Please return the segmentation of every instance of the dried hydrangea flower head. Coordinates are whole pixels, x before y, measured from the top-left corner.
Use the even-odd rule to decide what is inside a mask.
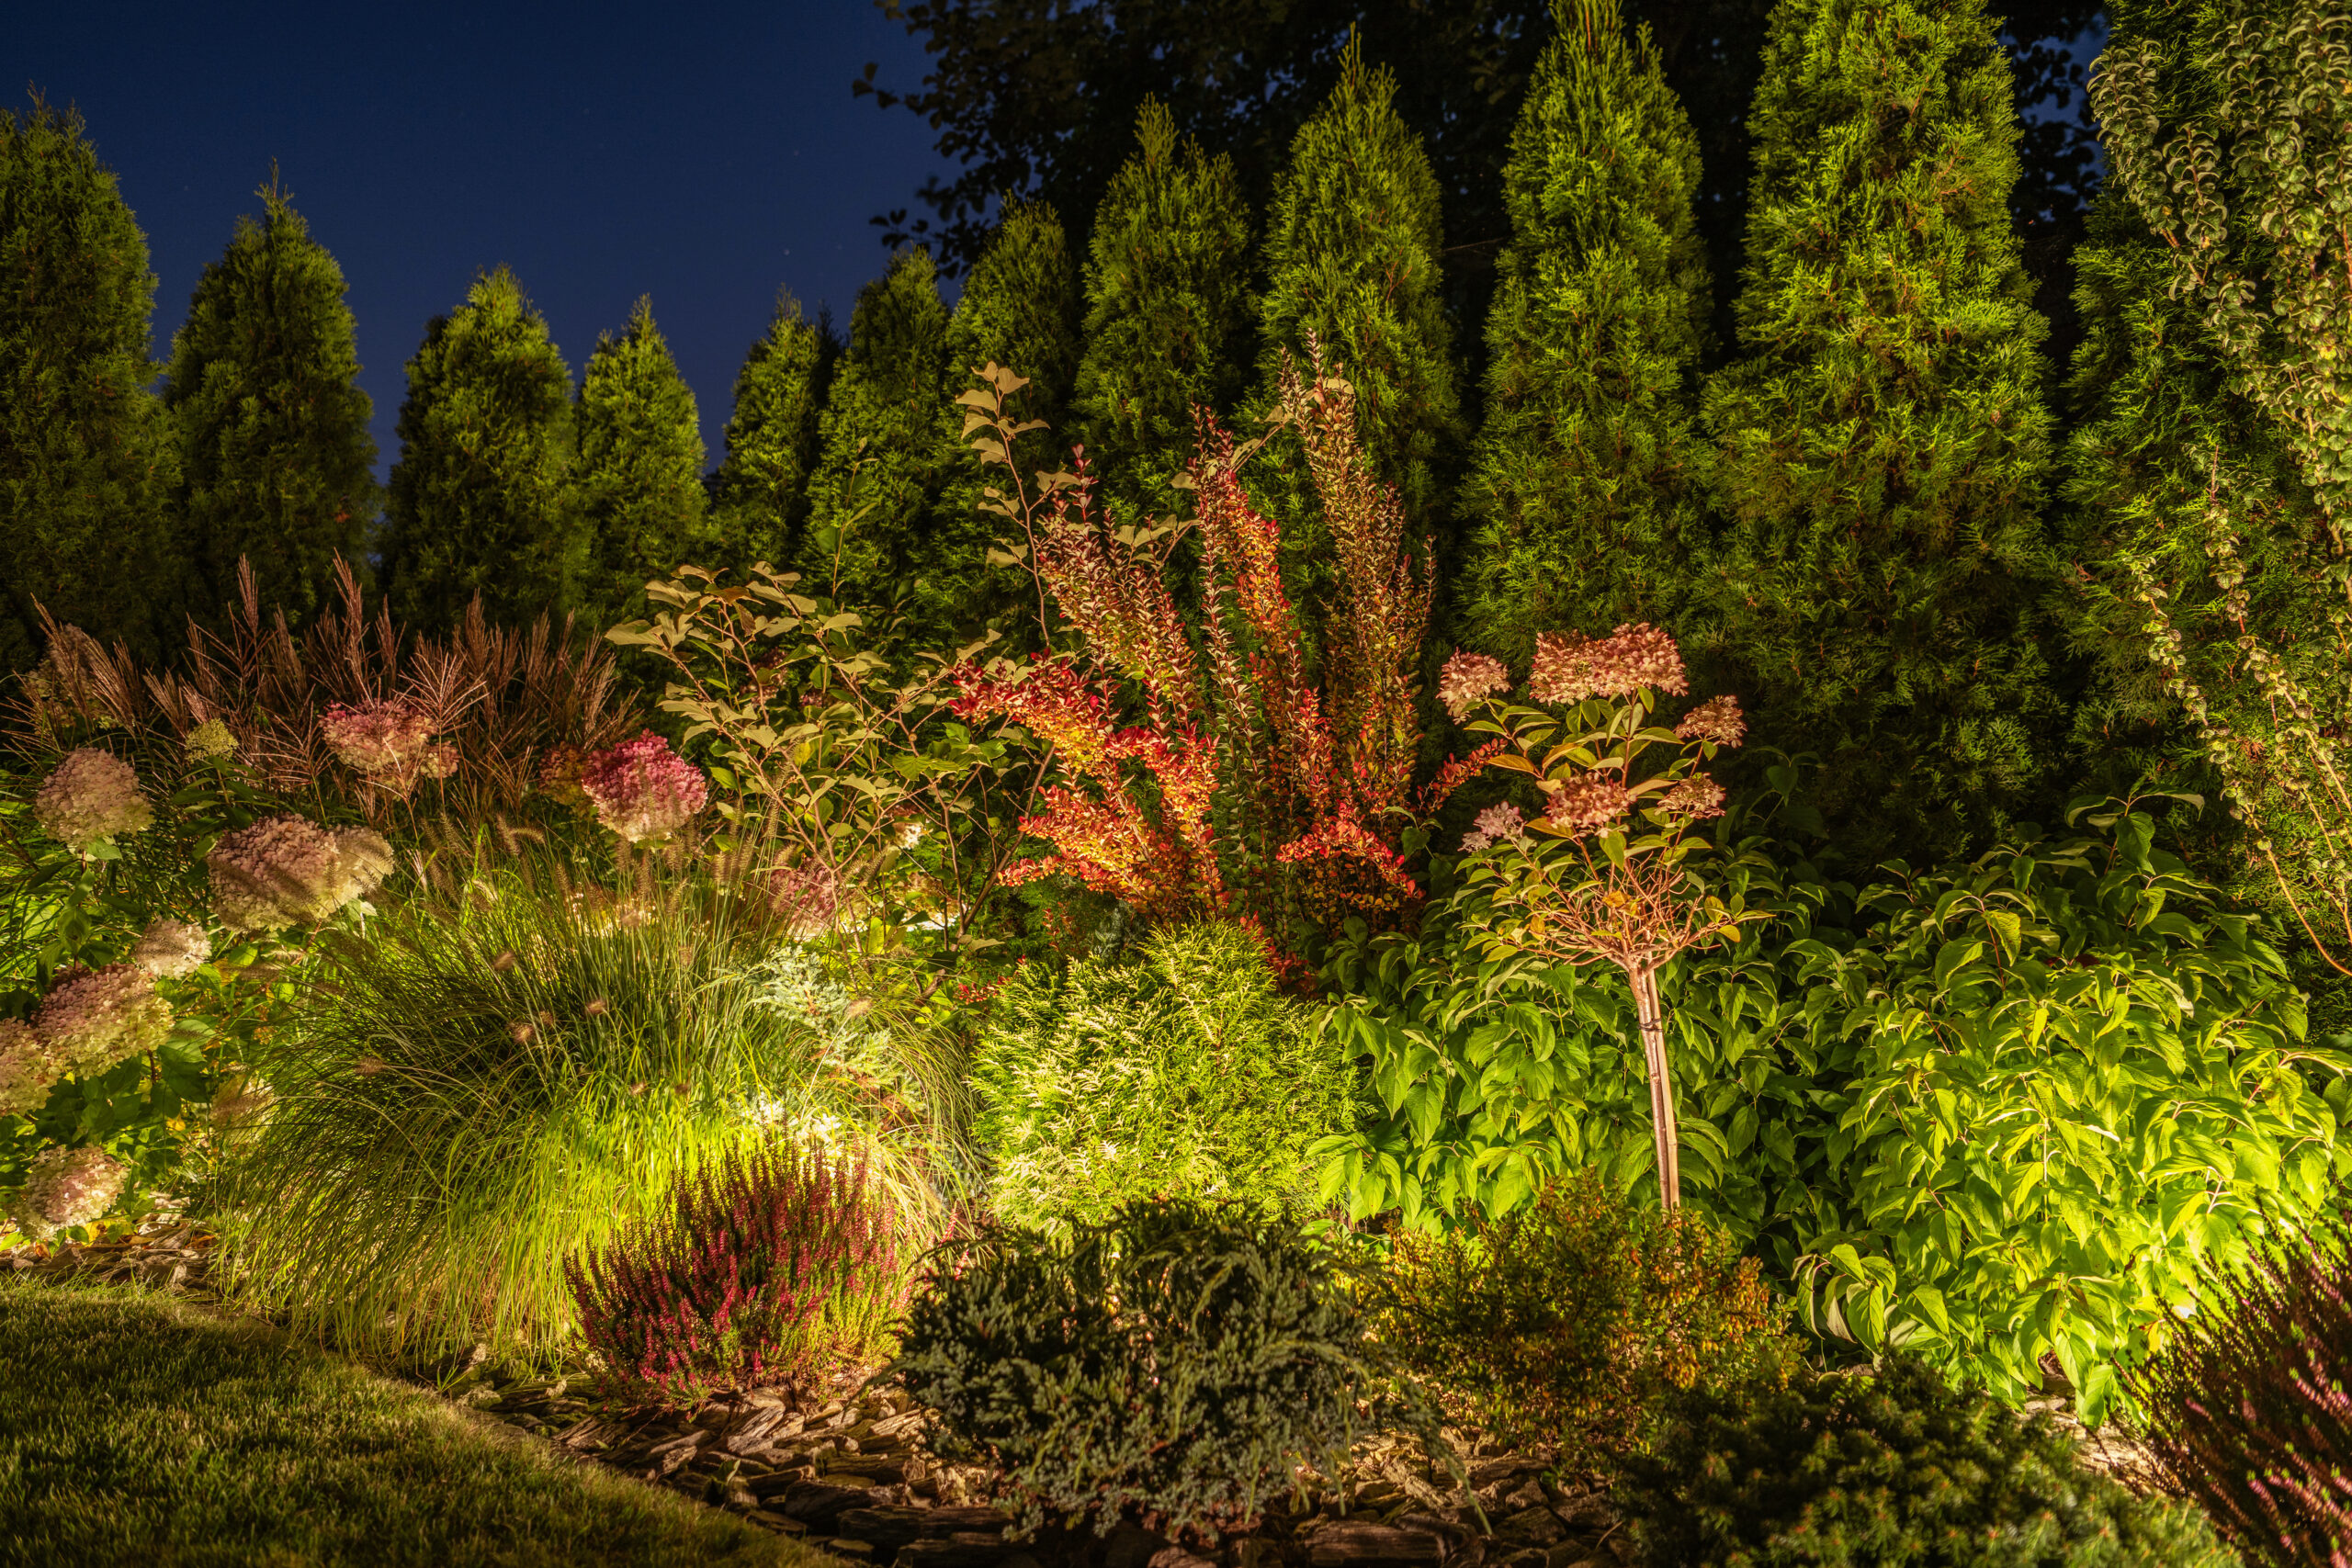
[[[445,778],[455,769],[455,749],[432,743],[433,718],[421,705],[402,699],[370,700],[355,707],[340,704],[331,705],[320,718],[320,731],[338,758],[374,785],[404,799],[421,778]]]
[[[79,853],[96,844],[145,829],[153,820],[153,807],[139,788],[137,775],[130,764],[100,748],[79,748],[66,756],[40,788],[33,800],[33,815],[44,829]]]
[[[24,1184],[10,1199],[9,1210],[19,1229],[36,1240],[46,1240],[59,1230],[92,1224],[104,1216],[119,1199],[129,1177],[129,1168],[96,1146],[71,1148],[51,1147],[34,1156]]]
[[[1530,694],[1540,703],[1578,703],[1593,697],[1626,697],[1646,689],[1671,694],[1686,694],[1688,688],[1684,667],[1670,634],[1647,624],[1620,626],[1609,637],[1598,639],[1545,633],[1538,635],[1529,683]]]
[[[1708,700],[1688,713],[1677,726],[1675,732],[1679,739],[1720,746],[1738,747],[1745,739],[1744,716],[1736,696],[1724,694]]]
[[[175,1020],[169,1005],[155,990],[152,976],[130,964],[119,964],[95,972],[74,966],[61,971],[34,1014],[33,1025],[61,1071],[88,1077],[133,1055],[154,1050],[169,1035]]]
[[[288,926],[322,924],[345,905],[377,887],[392,868],[390,846],[378,834],[364,829],[327,829],[291,815],[268,818],[221,838],[207,859],[214,913],[231,929],[241,932],[272,931]]]
[[[130,964],[158,978],[186,978],[209,958],[211,949],[208,934],[200,928],[190,923],[169,919],[157,919],[147,927],[129,955]]]
[[[1508,690],[1511,683],[1508,670],[1499,660],[1487,656],[1457,651],[1447,660],[1441,672],[1437,687],[1438,696],[1451,716],[1458,722],[1465,718],[1475,705],[1487,697]]]
[[[570,809],[584,815],[593,809],[581,785],[581,779],[589,761],[589,753],[576,743],[564,742],[549,747],[537,773],[537,786],[540,792]]]
[[[220,761],[234,755],[238,748],[235,737],[223,721],[217,716],[207,720],[188,732],[182,741],[185,755],[192,761],[199,762]]]
[[[22,1020],[0,1020],[0,1116],[34,1111],[46,1101],[54,1084],[63,1076],[63,1071],[36,1030]]]
[[[1481,811],[1474,820],[1473,830],[1464,835],[1462,844],[1463,853],[1476,853],[1499,841],[1516,840],[1524,834],[1524,817],[1517,807],[1509,803],[1498,803]]]
[[[707,802],[707,783],[700,771],[674,754],[666,739],[648,730],[637,738],[590,756],[578,781],[604,825],[629,843],[667,837],[688,822]]]

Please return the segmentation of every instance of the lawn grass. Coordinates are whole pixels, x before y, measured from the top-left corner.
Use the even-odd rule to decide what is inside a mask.
[[[258,1325],[224,1320],[172,1299],[119,1289],[36,1285],[0,1278],[0,1565],[175,1568],[182,1564],[806,1564],[816,1555],[737,1520],[580,1461]]]

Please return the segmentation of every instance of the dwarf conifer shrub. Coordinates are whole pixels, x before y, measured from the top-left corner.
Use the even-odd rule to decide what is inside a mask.
[[[1089,1520],[1100,1534],[1130,1518],[1166,1533],[1208,1537],[1253,1519],[1267,1498],[1289,1489],[1299,1463],[1333,1475],[1367,1418],[1403,1413],[1387,1409],[1384,1373],[1340,1269],[1296,1225],[1238,1205],[1131,1203],[1102,1224],[1080,1226],[1067,1239],[993,1222],[940,1249],[911,1305],[893,1370],[941,1421],[933,1441],[944,1455],[982,1457],[1003,1469],[1023,1527]]]
[[[2200,1518],[2173,1501],[2140,1498],[2080,1465],[2073,1442],[2040,1416],[2026,1421],[1979,1391],[1957,1392],[1922,1361],[1897,1357],[1873,1375],[1806,1374],[1781,1390],[1731,1394],[1702,1390],[1682,1398],[1655,1452],[1629,1457],[1616,1498],[1648,1563],[1675,1568],[2222,1568],[2234,1561]]]
[[[859,1166],[783,1143],[733,1154],[675,1183],[666,1210],[620,1235],[607,1248],[588,1248],[565,1264],[584,1337],[620,1384],[665,1403],[699,1400],[717,1391],[770,1384],[797,1385],[867,1350],[899,1300],[899,1229]]]
[[[1515,1441],[1558,1442],[1564,1465],[1603,1468],[1644,1440],[1676,1389],[1775,1384],[1785,1375],[1785,1353],[1778,1329],[1786,1311],[1775,1304],[1753,1258],[1741,1258],[1735,1242],[1686,1211],[1670,1215],[1636,1204],[1598,1171],[1587,1168],[1548,1187],[1532,1203],[1494,1221],[1436,1239],[1412,1232],[1400,1237],[1392,1255],[1378,1331],[1406,1368],[1427,1380],[1488,1429]]]
[[[2344,1386],[2352,1348],[2352,1227],[2340,1214],[2282,1248],[2269,1263],[2226,1271],[2177,1339],[2126,1379],[2146,1414],[2148,1441],[2175,1486],[2199,1502],[2252,1561],[2282,1568],[2331,1568],[2352,1555],[2352,1402]]]

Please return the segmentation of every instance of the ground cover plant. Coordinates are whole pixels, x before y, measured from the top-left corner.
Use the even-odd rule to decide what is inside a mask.
[[[690,1506],[473,1421],[426,1390],[392,1382],[250,1321],[224,1320],[182,1303],[119,1290],[0,1281],[0,1377],[10,1392],[0,1406],[0,1501],[11,1559],[85,1564],[302,1562],[786,1562],[805,1560],[802,1551],[750,1525]]]

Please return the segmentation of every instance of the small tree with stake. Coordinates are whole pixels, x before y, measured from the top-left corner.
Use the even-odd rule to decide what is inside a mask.
[[[1698,705],[1670,729],[1651,722],[1661,697],[1689,691],[1679,653],[1668,634],[1645,624],[1620,627],[1609,638],[1539,636],[1525,690],[1532,707],[1498,700],[1512,685],[1507,667],[1487,656],[1456,653],[1444,667],[1439,692],[1450,712],[1472,732],[1492,737],[1476,755],[1487,766],[1528,774],[1544,795],[1543,814],[1528,819],[1508,803],[1482,812],[1463,847],[1468,854],[1462,901],[1489,948],[1581,965],[1604,961],[1623,970],[1633,988],[1645,1055],[1662,1204],[1669,1213],[1679,1206],[1678,1144],[1658,974],[1675,956],[1730,934],[1744,920],[1763,917],[1706,888],[1692,863],[1714,847],[1690,828],[1722,813],[1724,792],[1702,768],[1723,747],[1738,745],[1746,728],[1736,699],[1725,694]]]

